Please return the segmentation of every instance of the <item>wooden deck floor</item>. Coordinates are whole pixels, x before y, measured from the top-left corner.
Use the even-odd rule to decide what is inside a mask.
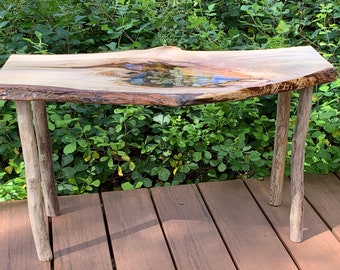
[[[31,269],[46,269],[65,270],[72,269],[93,270],[120,269],[157,270],[178,269],[182,270],[215,269],[269,269],[340,270],[340,180],[334,173],[326,176],[307,175],[305,181],[305,193],[306,197],[304,242],[300,244],[289,242],[289,217],[290,191],[289,182],[286,181],[282,206],[273,208],[267,204],[268,190],[268,179],[261,181],[251,179],[244,181],[240,180],[163,188],[154,188],[149,192],[145,190],[107,192],[100,194],[60,197],[62,215],[48,220],[55,258],[51,263],[42,263],[37,260],[28,218],[26,201],[0,203],[0,269],[14,270]]]

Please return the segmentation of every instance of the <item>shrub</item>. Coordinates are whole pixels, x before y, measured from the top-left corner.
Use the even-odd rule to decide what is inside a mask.
[[[270,96],[242,101],[176,108],[137,106],[121,106],[49,103],[47,109],[53,145],[53,158],[59,194],[75,194],[95,191],[100,187],[104,189],[122,188],[126,189],[221,180],[254,176],[260,178],[270,173],[274,133],[275,97]],[[263,1],[236,0],[230,1],[212,0],[158,1],[152,0],[82,1],[59,0],[47,1],[3,0],[0,4],[0,34],[2,38],[0,45],[1,65],[11,53],[72,53],[109,51],[172,45],[193,50],[213,50],[270,48],[303,45],[312,45],[327,59],[339,68],[340,7],[332,1]],[[310,173],[326,173],[339,170],[340,165],[339,92],[339,81],[320,86],[313,96],[313,108],[306,149],[306,171]],[[15,108],[13,102],[1,101],[0,134],[0,200],[25,198],[25,186],[23,165],[15,115]],[[294,94],[291,119],[292,127],[295,120],[296,100],[298,94]],[[290,144],[287,155],[287,162],[290,156]]]

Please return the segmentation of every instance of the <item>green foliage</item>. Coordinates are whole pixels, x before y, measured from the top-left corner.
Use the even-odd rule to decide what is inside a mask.
[[[0,181],[1,183],[5,176],[12,174],[12,171],[16,171],[14,172],[19,176],[12,178],[11,178],[2,184],[0,186],[0,202],[3,201],[17,199],[22,199],[26,198],[26,189],[25,191],[26,184],[24,170],[24,163],[21,161],[20,163],[16,163],[13,161],[9,161],[9,163],[7,167],[6,167],[4,171],[0,172]]]
[[[53,159],[59,194],[76,194],[105,189],[127,189],[252,177],[264,177],[270,173],[275,125],[276,97],[269,96],[241,101],[171,109],[172,108],[140,106],[122,106],[48,103],[47,109],[53,145]],[[109,51],[146,48],[165,45],[173,45],[192,50],[214,50],[271,48],[304,45],[311,45],[333,64],[339,68],[340,5],[333,1],[298,1],[234,0],[230,1],[214,0],[157,1],[153,0],[122,0],[110,1],[104,0],[78,1],[66,0],[34,1],[20,0],[16,1],[2,0],[0,4],[0,65],[13,53],[73,53]],[[306,149],[306,171],[310,173],[326,173],[340,170],[340,98],[339,94],[340,80],[320,86],[314,93],[311,120]],[[0,101],[0,200],[19,199],[25,198],[24,170],[15,114],[15,105],[11,102]],[[297,93],[293,98],[291,126],[295,123]],[[290,144],[287,155],[287,174],[289,169]]]
[[[340,15],[340,5],[333,1],[316,1],[312,2],[306,1],[302,2],[290,1],[268,1],[264,0],[256,1],[244,0],[239,9],[243,12],[240,16],[245,38],[250,39],[256,48],[261,47],[268,48],[303,45],[311,45],[317,49],[325,57],[335,64],[339,65],[339,53],[340,39],[339,41],[340,29],[339,23]]]
[[[319,91],[314,94],[314,107],[312,112],[309,133],[307,138],[306,155],[306,170],[311,173],[319,173],[326,174],[330,171],[339,171],[340,157],[340,113],[339,109],[340,95],[339,90],[340,84],[340,80],[336,80],[338,81],[319,87]]]

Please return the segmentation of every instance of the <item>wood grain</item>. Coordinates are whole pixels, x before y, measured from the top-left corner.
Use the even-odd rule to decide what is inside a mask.
[[[286,159],[286,151],[288,139],[289,121],[290,116],[290,112],[291,92],[283,92],[278,94],[277,112],[276,121],[275,138],[274,145],[274,149],[272,165],[271,174],[271,181],[270,188],[269,203],[274,206],[278,206],[281,204],[282,188],[284,179],[284,175]]]
[[[254,269],[263,270],[280,269],[284,270],[293,269],[297,269],[293,261],[257,205],[241,180],[227,181],[215,183],[205,183],[199,184],[199,188],[225,242],[226,242],[238,269]]]
[[[128,269],[151,270],[164,269],[162,270],[175,269],[154,208],[148,191],[144,188],[139,190],[108,192],[102,194],[109,231],[111,241],[116,265],[117,269],[124,270]]]
[[[305,195],[308,201],[324,220],[329,227],[330,227],[334,234],[340,242],[340,181],[335,175],[331,174],[329,175],[305,175]]]
[[[282,202],[280,207],[274,207],[269,205],[267,201],[267,196],[270,178],[265,178],[263,182],[255,179],[248,179],[245,182],[258,203],[271,223],[279,237],[286,247],[300,269],[317,270],[324,270],[337,269],[340,264],[340,244],[332,233],[318,216],[317,214],[308,203],[305,203],[304,236],[304,241],[300,243],[295,243],[290,240],[290,228],[289,224],[290,206],[290,183],[286,177],[283,187]]]
[[[90,194],[86,195],[80,195],[59,197],[61,211],[61,215],[56,217],[52,218],[52,230],[54,258],[54,269],[61,269],[65,270],[78,269],[90,269],[107,270],[112,269],[112,263],[108,246],[106,232],[103,219],[100,202],[98,194]]]
[[[47,216],[56,216],[60,214],[60,209],[58,201],[57,196],[56,186],[54,173],[52,159],[52,147],[51,140],[48,128],[47,118],[46,113],[46,106],[44,101],[33,101],[32,106],[34,125],[38,149],[40,169],[41,180],[44,197],[45,210]]]
[[[25,200],[18,201],[4,202],[0,204],[0,268],[5,270],[16,270],[20,269],[25,270],[47,270],[51,269],[50,262],[39,262],[37,258],[36,248],[35,247],[30,223],[28,215],[27,201]]]
[[[30,101],[16,101],[16,106],[18,122],[20,137],[25,165],[26,180],[27,188],[27,197],[30,221],[37,252],[38,258],[41,261],[50,261],[53,257],[50,246],[48,233],[44,217],[43,202],[41,195],[41,180],[37,145],[33,123],[33,118]]]
[[[239,51],[187,51],[174,47],[159,47],[146,50],[121,51],[106,53],[67,55],[12,55],[0,72],[0,99],[19,100],[36,100],[91,103],[132,104],[176,106],[189,105],[241,99],[303,88],[335,80],[337,76],[335,68],[325,60],[311,47],[296,47],[279,49]],[[151,82],[140,85],[138,81],[149,76],[160,73],[169,77],[170,71],[178,74],[170,81],[155,87]],[[192,85],[177,86],[176,79],[194,81]],[[222,78],[231,78],[228,81]]]
[[[245,255],[244,261],[250,262],[251,256],[258,255],[248,269],[256,269],[259,265],[266,269],[279,269],[281,264],[288,265],[293,259],[300,270],[324,270],[337,269],[340,262],[340,242],[330,230],[332,224],[339,224],[337,219],[338,208],[337,204],[338,198],[337,191],[340,186],[340,181],[335,175],[329,175],[325,177],[305,175],[306,197],[304,231],[305,240],[301,243],[294,243],[289,240],[289,228],[290,184],[286,178],[283,188],[282,204],[279,208],[269,206],[267,201],[269,182],[269,177],[262,181],[251,179],[245,181],[248,190],[236,180],[235,185],[230,182],[226,182],[226,186],[220,189],[224,183],[210,183],[202,184],[209,191],[207,196],[203,198],[204,193],[197,194],[198,198],[193,200],[185,185],[177,188],[185,188],[183,194],[177,192],[176,202],[187,204],[184,196],[189,195],[189,203],[204,200],[204,205],[198,204],[188,205],[186,217],[190,217],[190,210],[193,209],[191,217],[187,222],[192,225],[187,228],[183,219],[172,221],[179,226],[173,229],[174,233],[183,229],[190,235],[202,235],[202,228],[197,213],[197,206],[201,207],[206,216],[215,215],[215,226],[234,228],[230,237],[236,241],[225,242],[232,253],[238,250]],[[105,244],[100,240],[109,243],[113,237],[120,242],[119,251],[114,252],[114,259],[118,261],[123,260],[144,262],[137,269],[143,268],[144,264],[150,266],[148,257],[142,258],[145,253],[153,253],[155,247],[145,250],[139,246],[129,245],[124,246],[124,240],[136,238],[144,242],[143,247],[157,246],[161,242],[166,243],[165,235],[161,234],[161,239],[149,236],[156,235],[158,230],[152,224],[157,223],[157,217],[145,215],[144,207],[151,204],[151,208],[155,207],[150,201],[150,194],[135,190],[127,192],[118,192],[108,204],[104,203],[105,213],[113,216],[108,220],[108,226],[112,221],[114,225],[121,224],[127,229],[119,230],[114,235],[106,229],[106,237],[103,237],[102,224],[103,217],[100,208],[100,201],[96,195],[92,194],[78,196],[61,197],[62,217],[51,218],[55,226],[58,221],[58,228],[51,226],[59,231],[64,248],[57,251],[56,256],[63,256],[63,263],[38,262],[28,216],[27,204],[25,200],[0,203],[0,268],[10,270],[25,269],[53,269],[57,270],[78,269],[92,269],[93,263],[107,270],[103,261],[110,260],[109,244]],[[270,223],[275,233],[279,238],[291,257],[287,259],[287,254],[272,247],[273,243],[259,245],[255,243],[264,243],[269,236],[265,218]],[[182,249],[188,237],[175,243],[174,249]],[[182,253],[183,257],[190,255],[196,261],[191,248]],[[206,246],[197,245],[200,256],[207,256],[203,251]],[[167,269],[166,264],[160,264],[154,269]],[[262,212],[258,209],[252,214],[252,209],[257,205],[261,206]],[[116,209],[124,209],[121,216],[116,214]],[[215,211],[207,213],[206,204]],[[139,204],[140,197],[149,199]],[[71,256],[74,264],[66,264]],[[158,261],[160,250],[156,258],[151,257],[153,261]],[[125,216],[131,216],[130,221],[126,223]],[[54,244],[59,245],[54,235]],[[127,224],[138,224],[131,227]],[[216,212],[220,212],[220,216],[216,216]],[[276,239],[274,245],[279,246]],[[241,233],[246,230],[246,236]],[[132,220],[136,215],[137,221]],[[89,262],[88,267],[83,264]],[[220,231],[219,238],[223,237]],[[275,253],[269,257],[270,252]],[[278,264],[273,266],[275,260]],[[266,258],[263,262],[260,258]],[[246,250],[241,249],[244,245]],[[75,256],[77,252],[79,257]]]
[[[201,197],[195,185],[186,185],[184,186],[176,186],[164,188],[152,188],[151,193],[167,240],[177,269],[193,269],[197,270],[206,269],[236,269],[227,250]]]
[[[303,210],[304,198],[304,171],[305,149],[305,144],[309,123],[312,101],[313,88],[309,87],[299,91],[299,102],[295,129],[292,141],[291,171],[290,175],[291,179],[291,197],[292,201],[291,206],[290,220],[291,240],[295,242],[299,242],[303,241],[303,216],[304,208]]]

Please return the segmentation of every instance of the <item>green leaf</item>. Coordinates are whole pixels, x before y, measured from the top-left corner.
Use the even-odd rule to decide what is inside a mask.
[[[90,184],[95,187],[99,187],[101,183],[100,180],[99,181],[98,179],[94,181]]]
[[[75,179],[74,178],[70,178],[69,177],[68,182],[73,185],[77,185],[77,183]]]
[[[150,175],[153,176],[158,175],[158,174],[160,170],[160,168],[158,167],[153,167],[151,170]]]
[[[135,184],[135,188],[138,189],[142,187],[143,185],[143,181],[139,181]]]
[[[112,51],[115,51],[117,48],[117,43],[116,42],[112,42],[108,44],[105,45]]]
[[[143,185],[147,188],[153,187],[152,186],[152,181],[148,178],[143,178]]]
[[[245,152],[251,149],[253,147],[249,146],[244,146],[242,150],[244,152]]]
[[[281,20],[280,19],[278,26],[276,27],[276,31],[280,34],[286,33],[289,32],[290,28],[290,24],[289,26],[285,21]]]
[[[191,170],[195,170],[199,169],[199,165],[196,163],[193,162],[187,165],[190,169]]]
[[[122,159],[123,160],[127,162],[131,161],[130,160],[130,157],[123,151],[118,151],[118,154]]]
[[[210,160],[210,165],[214,167],[216,167],[219,163],[220,165],[221,160],[215,159],[217,160],[213,159],[215,160]]]
[[[220,172],[224,172],[227,168],[227,166],[222,162],[221,162],[218,167],[218,171]]]
[[[130,182],[126,182],[121,184],[121,188],[124,190],[130,190],[134,189],[134,187]]]
[[[85,190],[90,191],[94,190],[93,189],[92,186],[88,185],[89,186],[86,186]]]
[[[204,158],[207,159],[211,159],[212,157],[211,153],[207,151],[204,151]]]
[[[83,19],[87,17],[85,16],[76,15],[74,18],[75,23],[78,23]]]
[[[0,23],[0,28],[2,28],[6,26],[9,22],[10,21],[3,21],[1,22]]]
[[[62,157],[61,166],[64,167],[68,165],[69,164],[74,161],[74,159],[73,155],[63,155]]]
[[[106,24],[105,24],[101,26],[101,30],[106,31],[110,29],[108,25]]]
[[[166,125],[170,123],[171,117],[168,115],[158,114],[158,115],[153,117],[153,121],[154,121],[162,125]]]
[[[167,181],[169,178],[171,174],[171,173],[168,169],[164,168],[160,168],[160,170],[158,172],[158,176],[161,181]]]
[[[190,171],[190,167],[186,165],[181,165],[183,166],[180,166],[179,170],[184,173],[189,173]]]
[[[193,157],[193,161],[197,162],[201,160],[202,158],[202,152],[194,152],[192,156]]]
[[[79,140],[77,141],[78,145],[79,145],[84,148],[86,148],[88,145],[86,140]]]
[[[66,145],[63,150],[64,154],[71,154],[75,152],[76,150],[76,148],[77,144],[75,140],[74,142],[72,142]]]
[[[186,174],[181,172],[177,172],[175,176],[174,177],[174,181],[179,182],[177,183],[182,183],[186,178]]]
[[[135,170],[136,166],[134,162],[130,161],[129,164],[129,168],[131,171]]]
[[[117,133],[121,132],[123,127],[122,124],[117,124],[116,128],[115,129]]]

